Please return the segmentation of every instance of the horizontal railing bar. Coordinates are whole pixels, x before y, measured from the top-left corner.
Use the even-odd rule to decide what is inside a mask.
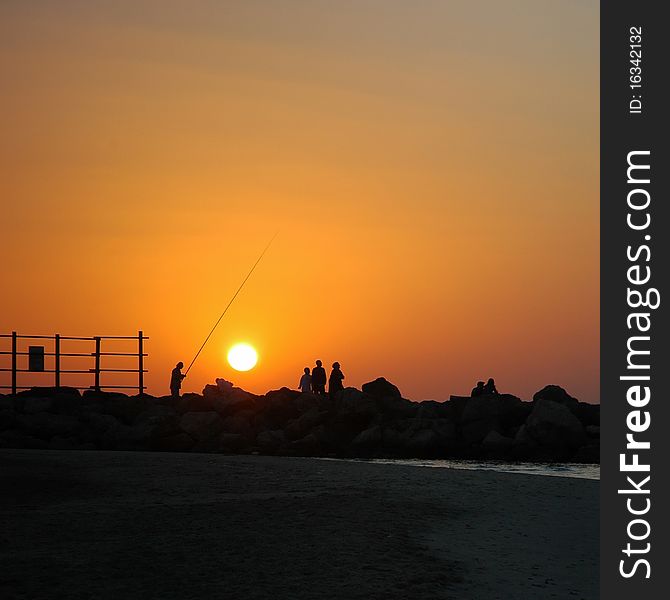
[[[45,335],[18,335],[17,333],[16,338],[19,339],[49,339],[54,340],[56,336],[52,335],[49,336]],[[11,334],[0,334],[0,337],[5,338],[10,338],[15,337]],[[92,338],[67,338],[61,337],[61,339],[94,339]]]
[[[125,386],[100,386],[101,391],[102,390],[107,389],[139,389],[139,386],[135,385],[127,385]],[[94,385],[86,389],[95,389]],[[142,386],[142,389],[147,389],[147,386]]]
[[[104,339],[111,340],[137,340],[140,338],[137,336],[97,336],[104,340]],[[141,340],[148,340],[151,338],[143,336]]]
[[[102,352],[101,351],[100,356],[120,356],[135,357],[139,357],[140,355],[141,354],[135,353],[122,353],[106,352]],[[148,354],[144,353],[140,356],[148,357]],[[93,357],[96,353],[92,353]]]
[[[139,386],[100,386],[100,390],[109,389],[139,389]],[[92,386],[75,386],[67,385],[65,386],[59,386],[65,388],[70,388],[82,390],[96,389]],[[48,387],[58,389],[54,386],[18,386],[17,384],[16,389],[32,389],[38,387]],[[13,389],[11,385],[0,385],[0,389]],[[147,389],[148,386],[142,386],[142,389]]]
[[[86,353],[66,353],[62,352],[58,354],[54,352],[43,352],[42,356],[56,356],[58,355],[62,357],[94,357],[96,352]],[[101,351],[100,356],[116,356],[137,357],[141,356],[137,353],[124,353],[102,352]],[[26,356],[30,356],[31,352],[16,352],[15,355]],[[12,355],[12,351],[0,351],[0,355]],[[148,354],[144,353],[141,355],[148,358]]]
[[[87,390],[91,388],[88,386],[79,386],[63,385],[62,388],[70,388],[82,390]],[[57,389],[55,386],[18,386],[17,384],[16,389],[32,389],[36,387],[47,387]],[[4,385],[0,387],[0,389],[13,389],[11,385]]]
[[[138,373],[141,371],[138,369],[106,369],[102,368],[98,370],[101,372],[106,372],[127,373]],[[148,373],[148,370],[144,369],[140,372],[147,373]],[[95,369],[91,369],[90,372],[95,372]]]
[[[16,369],[15,372],[20,373],[54,373],[57,371],[54,369],[46,369],[39,371],[32,371],[29,369]],[[94,369],[80,370],[64,370],[62,369],[58,372],[63,373],[74,373],[89,374],[94,372]],[[0,372],[11,372],[14,370],[10,368],[0,368]]]
[[[45,352],[41,354],[44,356],[56,356],[58,355],[62,357],[90,357],[95,356],[95,353],[63,353],[57,354],[53,352]],[[26,356],[30,356],[32,354],[29,352],[15,352],[16,355]],[[0,355],[11,355],[14,354],[10,351],[1,351]],[[137,355],[128,355],[131,356],[139,356]]]
[[[141,339],[137,336],[94,336],[90,337],[74,336],[65,336],[61,335],[59,340],[70,340],[91,341],[95,341],[96,338],[111,340],[136,340]],[[45,339],[56,340],[56,335],[22,335],[17,334],[16,339]],[[11,334],[0,334],[0,338],[10,338],[15,337]],[[142,336],[141,340],[148,340],[151,338]]]

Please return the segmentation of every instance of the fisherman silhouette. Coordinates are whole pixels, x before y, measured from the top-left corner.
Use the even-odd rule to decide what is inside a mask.
[[[187,375],[181,373],[181,370],[184,366],[183,362],[180,361],[172,371],[171,376],[170,384],[171,396],[175,398],[179,398],[182,381]]]
[[[343,390],[343,386],[342,381],[344,379],[344,375],[340,369],[340,364],[336,361],[332,366],[332,370],[329,379],[329,394],[332,399],[336,393]]]
[[[489,378],[487,382],[484,386],[483,391],[484,394],[493,395],[498,395],[498,392],[496,388],[495,383],[493,378]]]
[[[326,372],[322,365],[322,361],[317,359],[316,365],[312,370],[312,391],[316,394],[325,395],[325,387],[327,379],[326,376]]]
[[[312,388],[312,377],[310,374],[310,369],[307,367],[304,368],[304,373],[301,378],[299,384],[299,388],[303,393],[307,393],[311,392]]]
[[[471,393],[471,397],[475,397],[480,396],[484,394],[484,382],[482,381],[478,381],[476,387],[472,389]]]

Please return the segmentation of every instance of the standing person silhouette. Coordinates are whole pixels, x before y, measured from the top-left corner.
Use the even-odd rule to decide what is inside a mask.
[[[331,400],[336,393],[344,389],[342,381],[344,379],[344,375],[340,369],[340,365],[338,361],[332,364],[332,370],[329,379],[329,393]]]
[[[325,395],[325,387],[327,379],[326,376],[326,372],[322,365],[322,361],[317,359],[316,365],[312,370],[312,389],[313,393],[321,395]]]
[[[184,366],[183,362],[180,361],[172,371],[171,376],[170,384],[171,396],[174,398],[180,398],[180,390],[182,382],[186,375],[181,373],[181,370]]]
[[[312,376],[310,375],[310,371],[309,367],[304,367],[304,373],[301,378],[299,384],[299,389],[304,393],[308,393],[312,391]]]

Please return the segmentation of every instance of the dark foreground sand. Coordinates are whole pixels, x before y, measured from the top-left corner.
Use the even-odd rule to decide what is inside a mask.
[[[156,453],[1,450],[0,455],[0,598],[188,599],[193,598],[286,599],[491,599],[598,598],[598,481],[295,458]]]

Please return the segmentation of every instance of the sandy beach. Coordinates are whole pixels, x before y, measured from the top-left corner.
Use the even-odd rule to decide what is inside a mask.
[[[23,598],[39,599],[194,598],[300,599],[413,598],[466,600],[572,598],[590,600],[598,598],[598,482],[576,479],[300,458],[196,454],[78,451],[2,450],[0,456],[1,565],[0,594],[4,599]]]

